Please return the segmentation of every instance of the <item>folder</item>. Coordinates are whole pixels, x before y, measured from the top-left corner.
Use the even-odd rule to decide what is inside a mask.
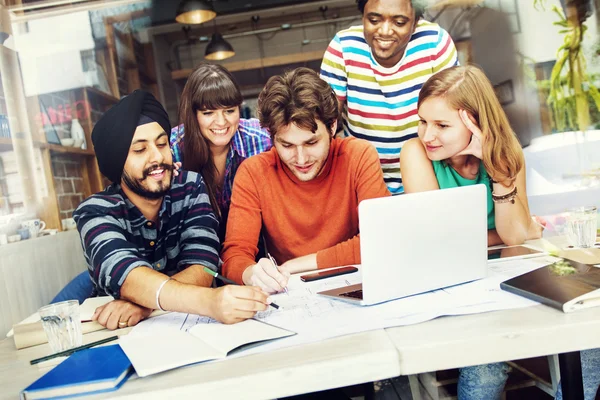
[[[131,363],[118,344],[81,350],[73,354],[22,391],[20,396],[22,400],[47,399],[84,395],[117,390],[127,379],[133,371]]]

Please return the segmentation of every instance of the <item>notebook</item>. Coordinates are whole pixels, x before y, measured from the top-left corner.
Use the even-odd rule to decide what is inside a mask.
[[[119,345],[107,345],[78,351],[69,357],[26,388],[21,393],[21,400],[57,398],[112,391],[117,390],[126,380],[132,372],[131,363]]]
[[[363,200],[359,205],[360,242],[362,283],[324,291],[317,294],[360,305],[370,305],[484,278],[487,274],[487,192],[484,184],[463,187]]]
[[[562,259],[554,263],[503,282],[500,286],[504,290],[550,306],[558,309],[566,313],[595,306],[600,306],[600,268],[568,259]]]
[[[158,330],[154,333],[137,335],[134,329],[130,334],[119,337],[119,344],[132,363],[138,376],[143,377],[182,366],[200,362],[225,358],[234,351],[267,341],[295,335],[293,332],[251,319],[239,323],[228,325],[217,323],[204,323],[195,325],[187,332],[179,330]]]

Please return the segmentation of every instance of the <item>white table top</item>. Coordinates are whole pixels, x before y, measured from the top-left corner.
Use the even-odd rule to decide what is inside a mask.
[[[383,329],[336,338],[317,343],[252,355],[219,362],[192,365],[141,379],[130,379],[118,391],[89,397],[94,398],[167,398],[198,398],[201,393],[201,398],[237,399],[241,398],[254,399],[274,398],[356,384],[398,376],[400,372],[397,352]],[[47,371],[28,364],[30,360],[48,354],[48,344],[16,351],[12,340],[6,339],[0,342],[0,399],[17,399],[19,392]],[[85,335],[85,343],[114,334],[105,330]]]
[[[594,308],[567,314],[549,307],[541,305],[527,308],[461,316],[445,317],[415,325],[385,329],[388,335],[398,350],[401,374],[406,375],[479,364],[527,358],[581,350],[600,347],[600,308]]]
[[[403,375],[501,361],[553,354],[600,347],[600,308],[594,308],[569,314],[541,305],[534,307],[463,316],[445,317],[415,325],[378,330],[336,338],[316,343],[212,363],[199,364],[170,371],[141,379],[130,379],[117,391],[93,397],[130,398],[179,398],[205,396],[209,398],[238,399],[243,390],[244,398],[253,399],[281,397],[345,386]],[[47,371],[28,364],[30,360],[51,353],[47,344],[17,351],[11,338],[0,342],[0,399],[17,397],[19,392]],[[88,343],[115,334],[105,330],[84,335],[84,342]]]

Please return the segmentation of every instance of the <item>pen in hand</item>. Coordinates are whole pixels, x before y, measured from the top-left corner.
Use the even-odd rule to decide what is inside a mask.
[[[207,267],[204,267],[203,270],[207,273],[215,278],[220,280],[224,283],[232,285],[238,285],[237,283],[223,276],[212,270]],[[268,305],[276,309],[280,309],[278,305],[272,302]]]
[[[277,263],[273,257],[267,251],[267,255],[273,264],[275,268],[276,268],[278,272],[281,272]],[[287,287],[284,287],[283,289],[285,293],[288,293],[288,291]]]

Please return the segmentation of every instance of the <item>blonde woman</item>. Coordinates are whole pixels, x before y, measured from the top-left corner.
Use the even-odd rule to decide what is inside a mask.
[[[410,193],[478,184],[485,184],[488,190],[487,202],[488,242],[489,246],[504,243],[510,245],[521,244],[527,239],[539,238],[543,228],[531,218],[526,195],[524,159],[521,147],[495,95],[492,85],[481,70],[472,66],[459,66],[441,71],[429,78],[420,91],[418,102],[419,125],[417,138],[409,140],[402,148],[400,162],[405,192]],[[473,399],[500,399],[508,375],[509,367],[505,362],[461,368],[458,386],[458,398],[462,400]]]
[[[418,137],[410,140],[403,147],[400,159],[404,187],[406,193],[416,192],[477,184],[485,184],[488,189],[488,245],[504,244],[511,245],[520,244],[527,240],[541,237],[543,227],[531,218],[526,194],[525,165],[522,149],[496,97],[491,84],[483,72],[475,66],[459,66],[438,72],[425,83],[420,93],[418,103],[419,122]]]

